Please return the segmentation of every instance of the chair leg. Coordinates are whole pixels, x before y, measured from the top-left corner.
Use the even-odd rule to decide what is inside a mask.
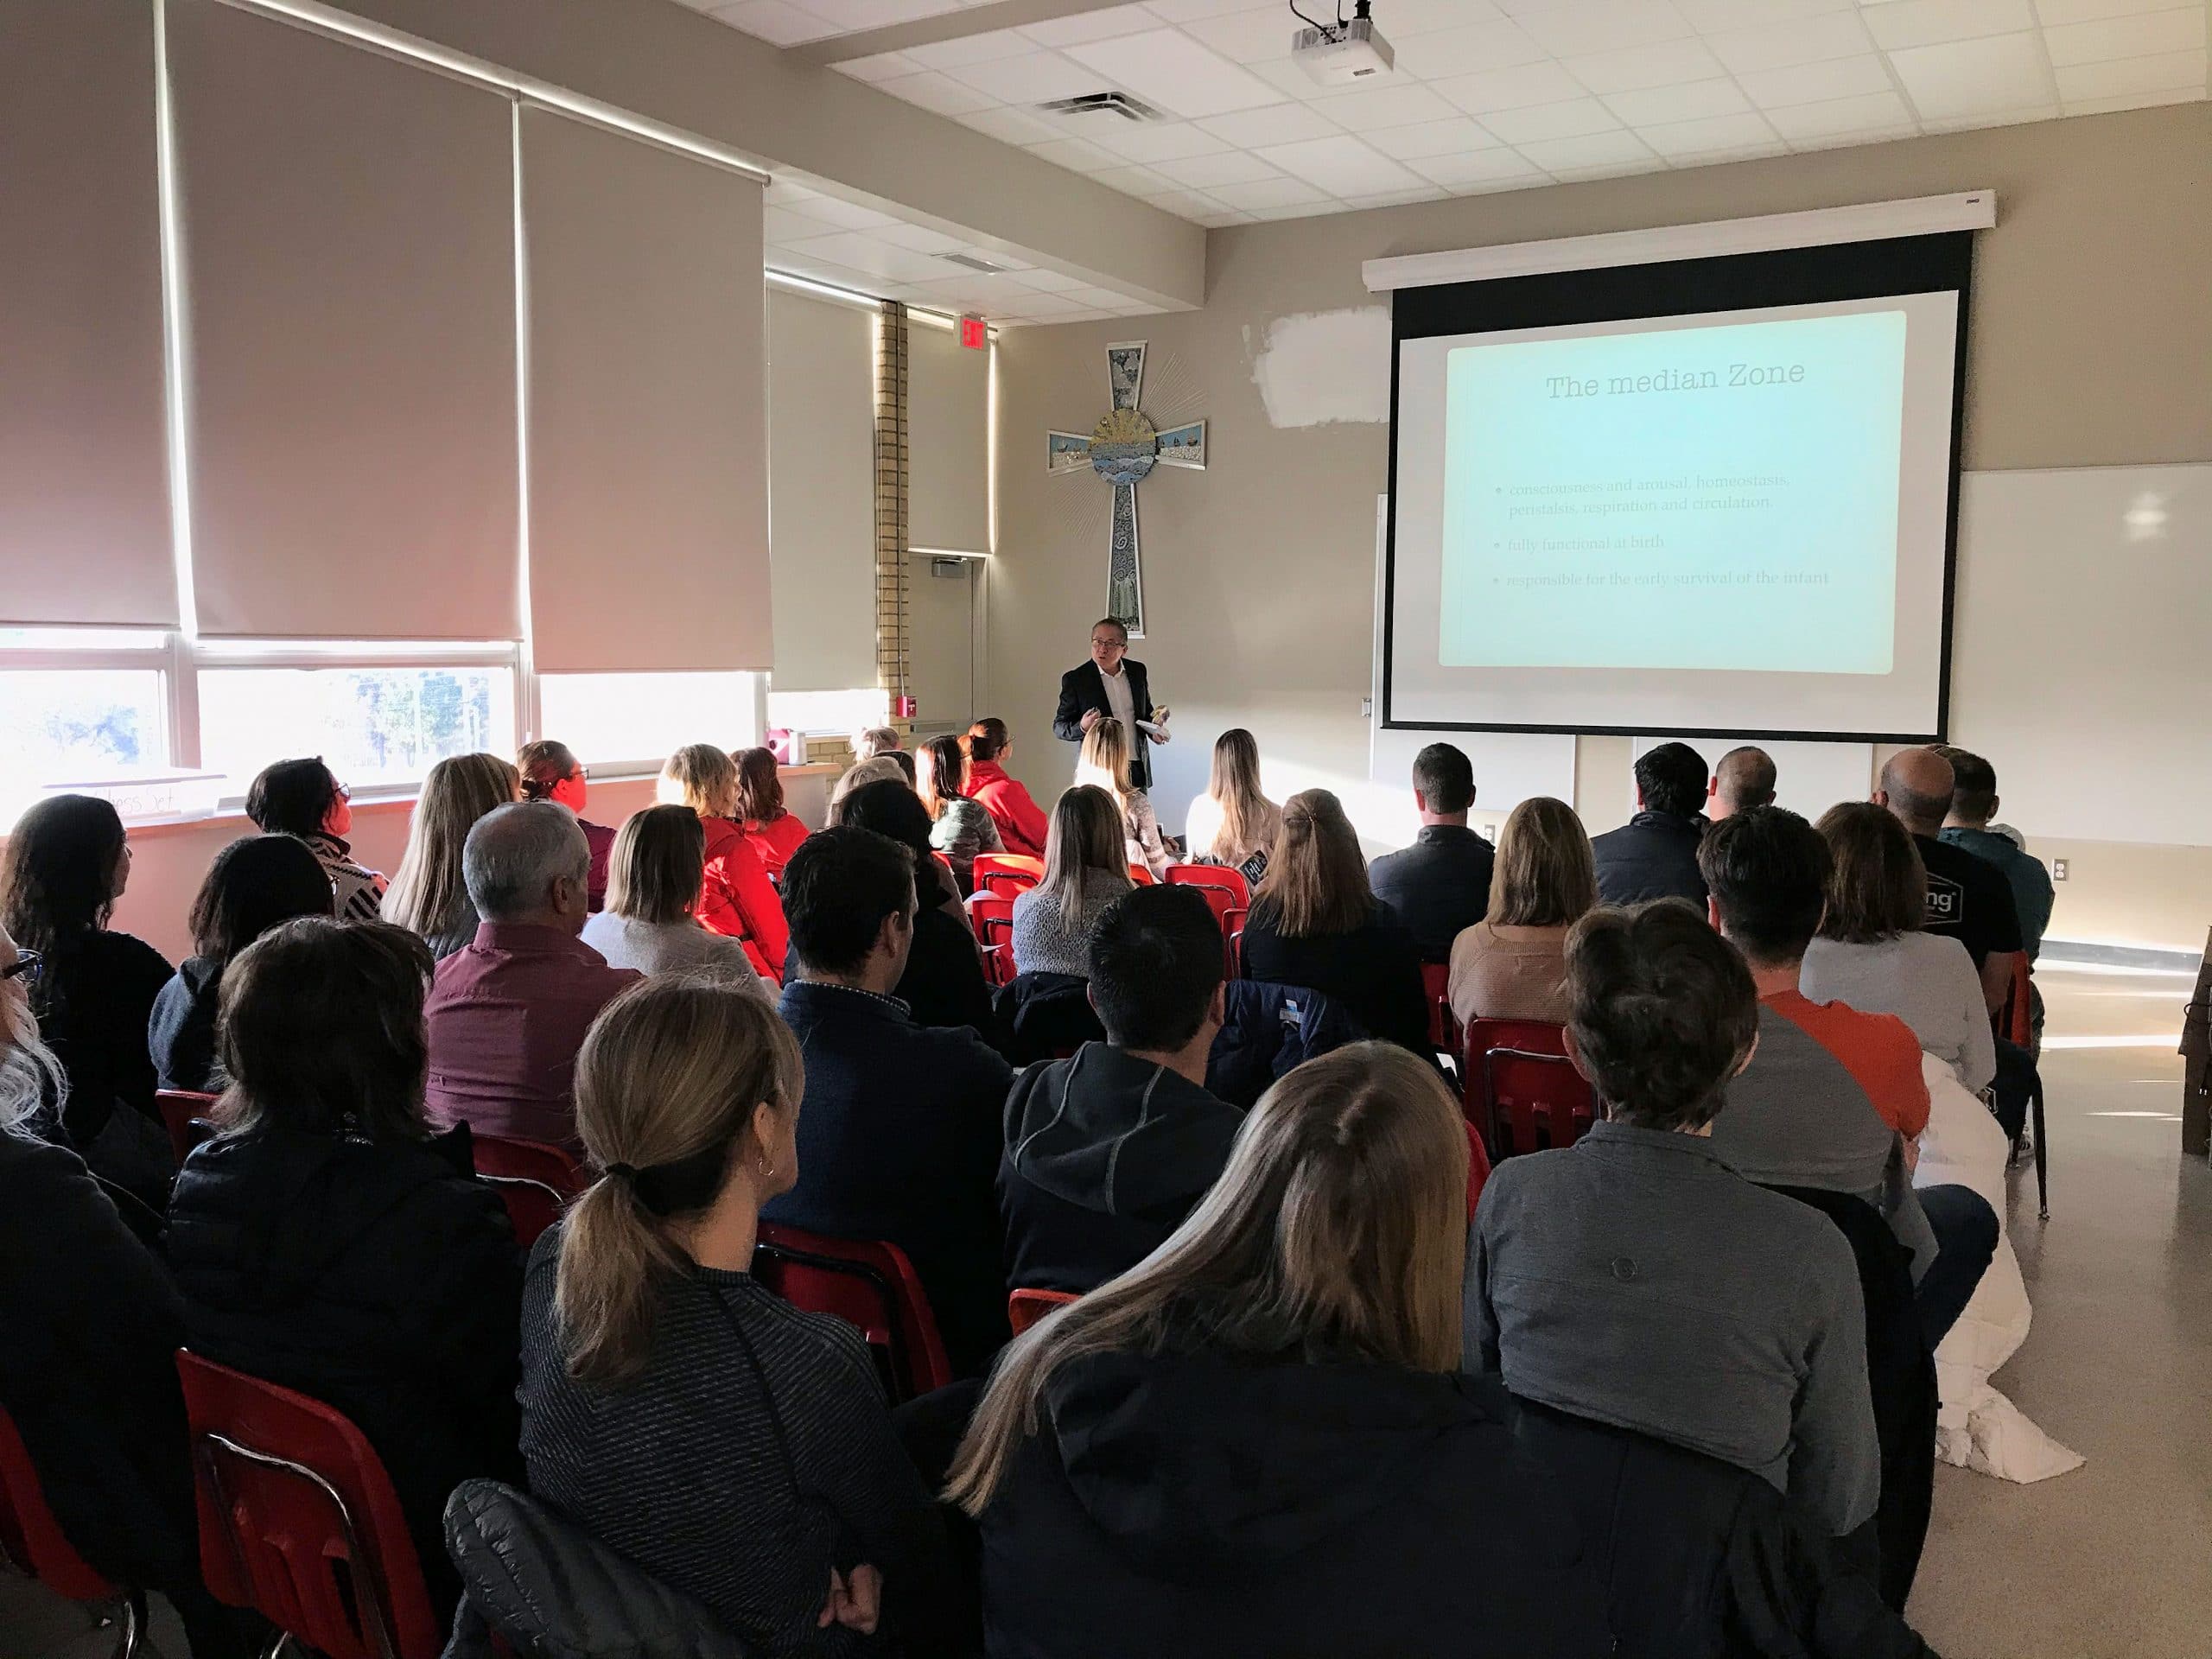
[[[2050,1216],[2047,1185],[2047,1139],[2043,1090],[2039,1082],[2031,1098],[2034,1141],[2033,1150],[2038,1192],[2039,1218],[2047,1221]]]
[[[149,1621],[144,1592],[133,1589],[124,1592],[119,1614],[119,1630],[117,1645],[113,1651],[113,1659],[137,1659]]]

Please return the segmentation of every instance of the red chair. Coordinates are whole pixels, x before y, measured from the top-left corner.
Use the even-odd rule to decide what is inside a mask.
[[[1470,1022],[1465,1032],[1462,1077],[1463,1109],[1470,1122],[1482,1129],[1492,1161],[1544,1147],[1570,1147],[1596,1120],[1595,1103],[1588,1084],[1566,1057],[1563,1027],[1548,1022],[1478,1019]]]
[[[1227,976],[1232,979],[1243,977],[1242,942],[1249,915],[1249,906],[1235,906],[1222,913],[1221,921],[1228,953]]]
[[[1033,855],[984,853],[976,855],[972,874],[975,890],[1001,894],[1010,899],[1019,893],[1039,884],[1042,877],[1042,860]]]
[[[1128,868],[1133,883],[1140,887],[1158,884],[1148,866],[1140,862],[1131,862]]]
[[[1249,884],[1238,870],[1224,866],[1177,863],[1170,866],[1165,878],[1166,884],[1173,886],[1192,886],[1209,890],[1210,899],[1213,891],[1234,895],[1225,902],[1229,906],[1249,907],[1250,899]]]
[[[300,1643],[333,1659],[437,1659],[443,1640],[391,1480],[374,1450],[350,1420],[321,1402],[180,1350],[177,1358],[194,1459],[202,1573],[214,1597],[227,1605],[252,1607]]]
[[[2034,1052],[2033,1001],[2030,966],[2024,955],[2015,957],[2011,987],[1999,1020],[1998,1034],[2021,1049]],[[2049,1219],[2047,1145],[2043,1083],[2038,1073],[2030,1098],[2034,1160],[2038,1192],[2039,1217]]]
[[[1037,1288],[1016,1288],[1009,1294],[1008,1316],[1014,1335],[1018,1338],[1051,1313],[1079,1300],[1077,1294]]]
[[[162,1090],[156,1094],[156,1104],[166,1128],[175,1161],[181,1166],[193,1149],[213,1137],[215,1127],[208,1119],[209,1110],[220,1096],[212,1094],[181,1090]]]
[[[1224,948],[1224,971],[1227,977],[1237,977],[1234,955],[1229,950],[1230,930],[1229,919],[1232,913],[1241,918],[1244,912],[1243,903],[1235,890],[1220,884],[1178,880],[1179,874],[1185,869],[1207,867],[1171,866],[1167,873],[1167,885],[1187,887],[1202,896],[1223,930]],[[1227,871],[1228,875],[1236,876],[1236,871]]]
[[[1010,983],[1015,975],[1012,945],[1014,906],[1013,896],[980,887],[966,903],[969,922],[985,954],[986,978],[994,986]]]
[[[567,1204],[589,1185],[587,1174],[563,1148],[543,1143],[480,1135],[471,1136],[477,1176],[495,1189],[506,1209],[519,1247],[525,1252],[560,1217]]]
[[[765,1287],[802,1310],[832,1314],[855,1326],[879,1356],[893,1403],[949,1385],[954,1380],[925,1293],[904,1250],[888,1242],[842,1240],[764,1220],[760,1225],[753,1274]]]
[[[1471,1119],[1465,1124],[1469,1143],[1470,1157],[1468,1184],[1468,1213],[1471,1222],[1475,1217],[1482,1191],[1491,1173],[1491,1165],[1480,1131]]]
[[[116,1586],[85,1561],[64,1535],[44,1497],[41,1479],[11,1416],[0,1409],[0,1555],[67,1599],[84,1603],[121,1602],[121,1625],[113,1659],[130,1659],[140,1649],[147,1622],[143,1592]]]
[[[1460,1053],[1461,1045],[1458,1024],[1450,1007],[1448,993],[1449,963],[1423,963],[1421,969],[1424,991],[1429,1005],[1431,1044],[1440,1054],[1455,1055]]]

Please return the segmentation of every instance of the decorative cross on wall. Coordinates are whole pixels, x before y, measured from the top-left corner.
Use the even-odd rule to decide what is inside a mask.
[[[1048,475],[1093,470],[1113,487],[1107,613],[1123,623],[1133,638],[1144,637],[1144,618],[1135,486],[1158,464],[1203,470],[1205,467],[1205,422],[1202,419],[1161,431],[1139,410],[1146,346],[1142,341],[1109,344],[1107,350],[1112,407],[1088,435],[1048,430]]]

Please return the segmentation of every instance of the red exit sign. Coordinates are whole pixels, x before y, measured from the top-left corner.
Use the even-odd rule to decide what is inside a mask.
[[[988,344],[987,327],[982,317],[964,315],[959,320],[959,335],[961,346],[969,349],[984,349]]]

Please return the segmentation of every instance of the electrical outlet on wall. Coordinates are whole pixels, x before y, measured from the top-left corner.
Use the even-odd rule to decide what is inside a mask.
[[[2069,860],[2061,857],[2053,860],[2053,880],[2062,882],[2069,879]]]

